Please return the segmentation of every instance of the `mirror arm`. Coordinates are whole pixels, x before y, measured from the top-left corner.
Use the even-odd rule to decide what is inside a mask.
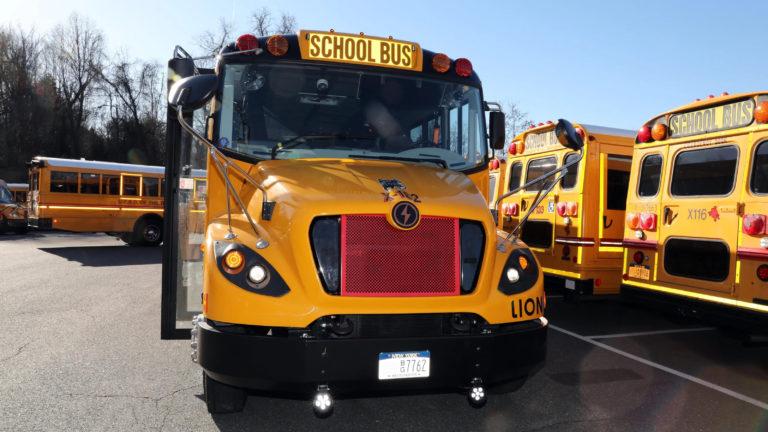
[[[261,236],[256,226],[249,213],[231,184],[228,177],[228,167],[232,167],[250,184],[262,192],[262,214],[264,219],[269,220],[275,203],[268,200],[267,192],[261,184],[257,182],[244,170],[236,164],[231,164],[227,162],[227,157],[211,143],[196,131],[192,126],[188,124],[184,118],[183,111],[177,108],[177,118],[182,128],[198,141],[208,147],[217,169],[224,178],[227,188],[228,193],[231,192],[242,212],[246,217],[257,236]],[[263,248],[268,246],[267,240],[260,239],[255,246],[258,248]],[[222,166],[220,157],[224,159],[226,168]]]
[[[508,235],[506,239],[507,241],[513,237],[517,238],[517,234],[520,230],[523,225],[525,224],[532,213],[532,210],[536,208],[551,191],[560,180],[566,175],[567,175],[567,171],[562,171],[558,176],[546,189],[542,194],[543,189],[539,190],[537,195],[530,207],[529,210],[518,224]]]

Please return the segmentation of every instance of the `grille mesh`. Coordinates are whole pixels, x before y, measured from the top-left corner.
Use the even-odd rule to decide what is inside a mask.
[[[459,294],[460,276],[459,219],[423,216],[419,225],[414,229],[407,231],[394,228],[383,215],[346,215],[341,217],[341,294],[347,296],[365,296],[372,297],[451,296]]]

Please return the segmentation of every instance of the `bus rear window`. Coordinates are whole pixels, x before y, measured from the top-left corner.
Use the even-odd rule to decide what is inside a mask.
[[[556,158],[553,156],[547,157],[530,161],[527,168],[526,177],[526,182],[536,179],[553,170],[556,166]],[[547,180],[538,182],[526,188],[527,191],[537,191],[542,189]]]
[[[750,188],[753,193],[762,194],[768,194],[768,141],[764,141],[757,146],[754,157],[752,171],[752,177],[750,181]]]
[[[561,183],[561,189],[572,189],[576,184],[577,177],[578,171],[578,163],[568,168],[566,175],[562,178]],[[570,153],[564,158],[563,165],[564,166],[571,162],[579,157],[579,155],[575,153]]]
[[[510,191],[519,187],[520,185],[522,174],[522,163],[516,161],[510,168],[510,178],[508,186],[508,190]]]
[[[645,157],[641,163],[640,174],[638,182],[638,197],[651,197],[656,195],[659,190],[661,169],[662,165],[662,155],[654,154]]]
[[[50,178],[51,176],[50,189],[51,192],[66,193],[77,193],[77,188],[78,184],[77,177],[77,173],[69,172],[51,171]]]
[[[664,253],[664,268],[669,275],[718,282],[723,281],[728,277],[730,255],[725,244],[719,241],[672,238],[666,241]]]
[[[522,230],[521,238],[525,244],[530,247],[549,248],[552,246],[553,232],[553,227],[551,223],[546,221],[528,221],[525,225]]]
[[[729,194],[733,188],[737,164],[738,150],[733,146],[728,146],[686,151],[679,153],[675,160],[672,176],[671,193],[675,196],[692,196],[725,195]]]

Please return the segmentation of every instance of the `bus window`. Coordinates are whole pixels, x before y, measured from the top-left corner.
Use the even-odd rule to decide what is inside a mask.
[[[126,196],[139,196],[139,185],[141,177],[137,176],[128,175],[124,175],[122,178],[122,188],[121,195]]]
[[[626,210],[626,204],[629,181],[630,173],[627,171],[609,169],[607,172],[607,191],[606,204],[608,210]]]
[[[764,141],[758,145],[755,152],[752,170],[752,177],[750,183],[750,188],[753,193],[760,194],[764,194],[768,193],[768,141]]]
[[[205,201],[207,194],[207,180],[195,180],[194,200],[199,202],[201,201]]]
[[[567,190],[575,187],[577,178],[578,170],[578,163],[568,168],[566,174],[561,181],[561,189]],[[564,158],[563,165],[565,165],[571,162],[579,157],[577,153],[570,153]]]
[[[421,125],[414,127],[410,132],[410,137],[411,141],[415,143],[419,143],[423,141],[422,126]]]
[[[526,174],[526,182],[529,182],[555,169],[556,165],[556,158],[553,156],[533,160],[529,162]],[[541,181],[526,188],[526,191],[536,191],[541,190],[547,181]]]
[[[158,197],[159,182],[158,178],[147,177],[143,177],[142,196],[154,197]]]
[[[734,185],[738,152],[736,146],[728,146],[685,151],[678,154],[675,161],[672,175],[671,192],[672,196],[691,196],[726,195],[730,193]]]
[[[51,179],[50,190],[51,192],[68,193],[77,193],[77,173],[71,172],[51,171]]]
[[[166,182],[165,178],[162,178],[161,181],[159,194],[162,198],[164,195],[165,188],[166,186]]]
[[[658,154],[653,154],[645,157],[641,163],[640,173],[638,183],[638,197],[654,197],[659,191],[662,160],[662,156]]]
[[[99,194],[99,187],[100,179],[98,174],[88,173],[80,173],[80,193],[85,194]]]
[[[522,163],[516,162],[511,166],[510,178],[508,186],[509,191],[513,190],[519,187],[520,185],[522,173]]]
[[[102,175],[102,194],[109,195],[119,195],[120,177],[115,175]]]
[[[39,177],[39,172],[36,170],[31,172],[30,177],[30,191],[38,191],[39,185],[38,181]]]

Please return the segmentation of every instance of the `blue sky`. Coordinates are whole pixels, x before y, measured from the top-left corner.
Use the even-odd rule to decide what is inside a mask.
[[[247,30],[249,13],[265,4],[274,11],[286,11],[296,16],[299,28],[359,32],[414,41],[431,50],[471,59],[484,84],[486,100],[513,101],[536,122],[563,117],[578,122],[635,129],[655,114],[714,93],[768,90],[768,57],[765,53],[768,37],[764,19],[768,16],[768,2],[759,1],[551,1],[442,2],[389,0],[380,2],[342,1],[215,1],[136,0],[121,2],[86,0],[5,0],[0,23],[32,27],[42,34],[75,10],[93,20],[105,32],[110,50],[124,49],[131,56],[165,62],[176,44],[194,48],[195,36],[215,24],[219,16],[234,20],[238,29]]]

